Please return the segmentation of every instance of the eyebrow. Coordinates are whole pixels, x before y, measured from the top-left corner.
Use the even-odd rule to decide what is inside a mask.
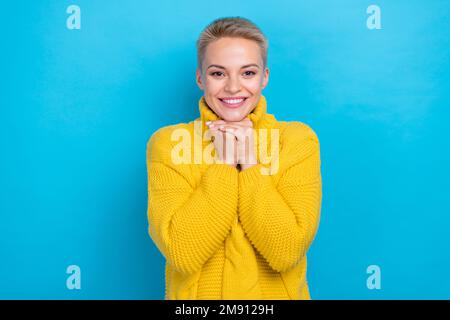
[[[249,64],[242,66],[241,69],[246,68],[251,66],[255,66],[255,67],[259,68],[259,65],[255,64]],[[208,66],[207,70],[208,69],[212,67],[216,67],[222,69],[226,69],[225,67],[218,65],[213,64],[213,65]]]

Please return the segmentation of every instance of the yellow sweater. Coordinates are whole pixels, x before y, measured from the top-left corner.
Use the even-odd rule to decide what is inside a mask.
[[[203,148],[213,143],[203,137],[207,128],[205,121],[220,119],[207,105],[203,95],[199,101],[200,117],[194,121],[163,127],[153,134],[147,143],[148,209],[149,235],[166,260],[165,273],[165,300],[210,299],[218,300],[235,299],[311,299],[306,278],[307,264],[306,254],[314,238],[319,224],[322,195],[319,140],[314,131],[305,123],[277,121],[274,116],[266,112],[266,99],[262,94],[258,104],[249,116],[256,130],[267,128],[268,146],[260,146],[260,140],[256,139],[258,165],[241,171],[227,164],[198,162],[194,157],[195,142],[200,141]],[[172,134],[177,129],[192,134],[192,161],[188,163],[173,163],[173,149],[181,140],[174,140]],[[270,133],[272,129],[278,132],[279,162],[272,174],[263,174],[261,168],[272,168],[260,154],[263,147],[270,153],[273,137]]]

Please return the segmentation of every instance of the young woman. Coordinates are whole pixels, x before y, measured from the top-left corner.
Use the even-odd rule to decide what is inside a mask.
[[[308,125],[298,121],[284,122],[267,113],[267,101],[261,92],[268,83],[267,53],[268,41],[258,27],[247,19],[238,17],[216,19],[202,31],[197,43],[198,54],[197,83],[204,93],[199,102],[200,116],[195,121],[163,127],[152,135],[147,145],[149,235],[166,259],[165,275],[166,299],[311,299],[306,276],[307,259],[306,254],[318,229],[322,195],[319,139]]]

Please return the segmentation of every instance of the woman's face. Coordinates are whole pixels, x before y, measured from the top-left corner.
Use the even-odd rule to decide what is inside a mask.
[[[263,63],[259,46],[254,41],[241,38],[236,38],[224,37],[208,45],[206,50],[201,72],[197,69],[196,79],[199,86],[204,92],[206,102],[211,109],[221,118],[226,121],[240,121],[246,117],[254,108],[260,99],[262,89],[268,84],[269,72],[268,68],[263,69]],[[235,98],[235,100],[226,102],[226,98]]]

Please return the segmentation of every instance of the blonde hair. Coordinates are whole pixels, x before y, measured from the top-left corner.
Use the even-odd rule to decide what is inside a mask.
[[[260,48],[263,64],[263,70],[267,66],[267,62],[268,40],[260,29],[252,22],[248,19],[241,17],[225,17],[223,18],[219,18],[211,22],[201,33],[196,43],[197,49],[197,58],[198,68],[202,71],[202,64],[206,51],[208,45],[213,42],[223,37],[227,37],[242,38],[255,41]]]

